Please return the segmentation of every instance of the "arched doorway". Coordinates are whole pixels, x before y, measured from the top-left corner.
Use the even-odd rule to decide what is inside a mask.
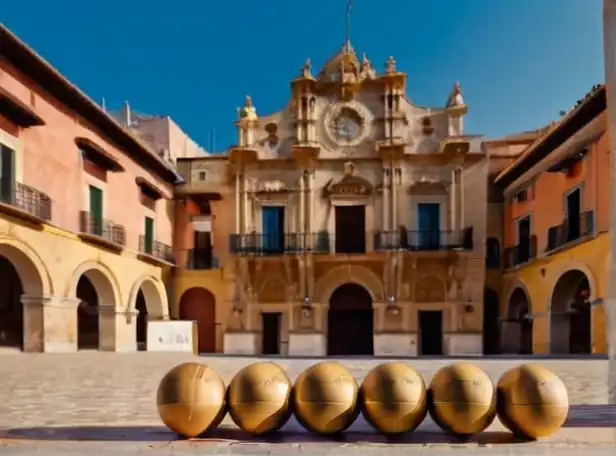
[[[36,299],[52,293],[48,284],[44,282],[45,273],[43,264],[34,264],[33,253],[29,254],[17,246],[7,243],[0,242],[0,347],[8,347],[33,351],[38,351],[42,349],[42,340],[44,336],[42,323],[36,323],[37,327],[26,327],[24,317],[24,307],[21,300],[23,295]],[[32,343],[26,343],[26,329],[35,337],[30,339]]]
[[[137,349],[140,351],[145,351],[147,348],[147,332],[148,312],[147,308],[146,301],[143,291],[140,289],[137,295],[135,309],[137,313],[136,324],[136,335]]]
[[[374,355],[373,339],[374,325],[374,315],[371,295],[366,289],[359,285],[352,283],[348,283],[337,288],[332,294],[330,298],[328,316],[328,355],[333,356],[358,355]]]
[[[550,338],[551,354],[590,354],[592,350],[591,304],[589,300],[591,293],[588,277],[582,272],[578,270],[570,270],[563,274],[558,280],[552,293],[550,311]]]
[[[533,350],[533,341],[532,337],[533,327],[533,321],[530,315],[530,303],[527,294],[521,287],[517,287],[512,293],[509,301],[507,317],[502,326],[502,333],[501,346],[503,352],[511,354],[532,354]]]
[[[489,288],[484,288],[484,294],[483,317],[483,354],[495,354],[499,353],[500,338],[499,335],[499,300],[497,292]]]
[[[196,287],[184,292],[180,300],[180,319],[196,321],[198,325],[198,337],[199,353],[215,352],[216,346],[216,305],[214,295],[208,290],[204,288]]]
[[[89,349],[97,349],[101,348],[100,308],[103,306],[114,309],[116,305],[113,288],[109,279],[103,272],[97,269],[88,269],[79,276],[76,288],[76,296],[79,301],[77,312],[77,346],[78,350]]]

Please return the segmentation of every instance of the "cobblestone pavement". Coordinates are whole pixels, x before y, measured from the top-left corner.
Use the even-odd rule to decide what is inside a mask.
[[[537,454],[556,448],[563,454],[574,454],[578,451],[600,455],[607,445],[612,445],[606,454],[612,454],[616,440],[616,407],[607,405],[607,360],[535,360],[556,372],[568,387],[572,409],[566,426],[549,440],[537,443],[516,444],[498,422],[470,443],[452,443],[429,419],[413,434],[401,441],[391,442],[378,435],[360,418],[339,441],[314,437],[304,432],[295,420],[290,421],[276,440],[258,441],[241,434],[227,416],[219,431],[208,439],[183,441],[162,427],[155,408],[155,392],[160,378],[172,367],[181,362],[198,360],[218,370],[227,383],[241,367],[259,359],[244,357],[197,357],[179,354],[145,353],[129,354],[81,352],[76,354],[0,354],[0,453],[5,454],[25,454],[43,451],[53,455],[92,451],[134,454],[217,454],[228,455],[269,454],[273,455],[297,451],[327,455],[356,453],[369,454],[408,452],[409,447],[421,451],[430,448],[433,456],[461,445],[466,449],[465,454],[481,453],[490,447],[491,453],[504,454],[528,453]],[[505,370],[519,364],[524,360],[476,359],[471,361],[486,371],[495,382]],[[342,359],[342,363],[360,380],[374,366],[385,361],[381,359]],[[438,368],[456,361],[452,359],[409,360],[424,376],[427,382]],[[318,361],[309,359],[275,359],[293,379],[304,369]]]

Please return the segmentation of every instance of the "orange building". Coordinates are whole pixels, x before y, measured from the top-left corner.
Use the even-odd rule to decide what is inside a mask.
[[[543,353],[562,354],[607,353],[604,301],[608,276],[610,197],[610,156],[607,130],[605,86],[597,86],[560,120],[544,131],[514,162],[501,172],[496,181],[504,190],[503,264],[504,268],[501,302],[502,332],[501,347],[504,352]]]
[[[0,345],[20,347],[27,351],[72,351],[78,348],[125,351],[135,350],[139,342],[144,342],[146,317],[163,319],[168,317],[168,300],[164,280],[173,262],[171,254],[174,170],[153,151],[124,128],[5,27],[0,27]]]

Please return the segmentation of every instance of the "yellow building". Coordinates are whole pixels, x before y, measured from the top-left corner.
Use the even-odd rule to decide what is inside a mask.
[[[504,190],[504,270],[501,300],[502,332],[502,350],[507,353],[591,354],[607,352],[606,321],[603,300],[607,293],[610,249],[609,229],[611,182],[610,164],[611,158],[607,131],[605,86],[597,86],[559,121],[548,128],[508,167],[495,180]]]
[[[4,27],[0,25],[0,41],[2,48],[0,87],[0,346],[18,347],[28,351],[62,352],[85,348],[118,351],[132,351],[145,344],[147,320],[168,318],[168,299],[164,281],[173,263],[171,252],[172,219],[168,214],[168,207],[172,202],[176,173],[151,150],[121,127],[89,98]]]
[[[463,118],[468,110],[457,83],[443,107],[426,108],[415,105],[405,93],[406,74],[397,70],[394,58],[387,59],[384,72],[377,72],[365,54],[360,60],[349,42],[314,75],[309,60],[291,83],[290,100],[280,112],[260,117],[250,96],[238,111],[238,142],[224,155],[178,160],[178,170],[186,182],[176,188],[176,239],[180,266],[174,274],[172,315],[199,320],[201,349],[247,354],[320,355],[368,354],[383,355],[463,355],[483,352],[483,325],[497,326],[498,312],[492,308],[493,321],[483,322],[484,244],[486,225],[487,162],[475,137],[463,135]]]

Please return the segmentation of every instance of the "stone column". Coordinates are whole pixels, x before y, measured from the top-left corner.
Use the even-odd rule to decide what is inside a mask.
[[[450,221],[450,225],[449,229],[454,233],[454,236],[457,236],[456,232],[457,222],[457,187],[456,180],[457,178],[455,168],[451,171],[451,181],[449,199],[449,205]]]
[[[383,173],[383,222],[383,231],[387,232],[392,230],[389,221],[389,211],[390,200],[389,196],[390,192],[391,178],[390,169],[384,166]]]
[[[398,187],[399,189],[398,180],[399,180],[398,169],[397,167],[391,167],[392,191],[392,231],[398,230]]]
[[[300,177],[300,188],[299,211],[299,227],[298,231],[300,235],[300,239],[304,242],[305,238],[306,226],[306,171],[302,169],[302,173]]]
[[[465,226],[464,211],[464,205],[463,178],[462,169],[458,167],[457,172],[457,178],[456,180],[458,189],[457,193],[458,197],[457,203],[458,223],[458,230],[462,230]]]
[[[138,312],[134,309],[118,308],[113,305],[104,305],[99,305],[99,350],[104,351],[132,352],[137,350],[136,337],[136,324]]]
[[[23,325],[24,339],[23,343],[25,352],[73,352],[77,350],[77,308],[79,300],[70,298],[50,296],[30,296],[24,295],[21,299],[23,306],[23,314],[24,320]]]
[[[314,187],[315,179],[315,171],[311,169],[307,177],[308,185],[308,229],[309,235],[313,243],[316,243],[315,222],[315,191]]]
[[[240,181],[241,175],[236,172],[235,177],[235,233],[239,235],[241,228],[241,210],[240,187]]]
[[[243,194],[243,207],[241,213],[242,213],[243,227],[243,233],[248,234],[250,230],[249,223],[249,204],[248,195],[249,191],[248,184],[248,180],[245,174],[243,174],[242,182]]]

